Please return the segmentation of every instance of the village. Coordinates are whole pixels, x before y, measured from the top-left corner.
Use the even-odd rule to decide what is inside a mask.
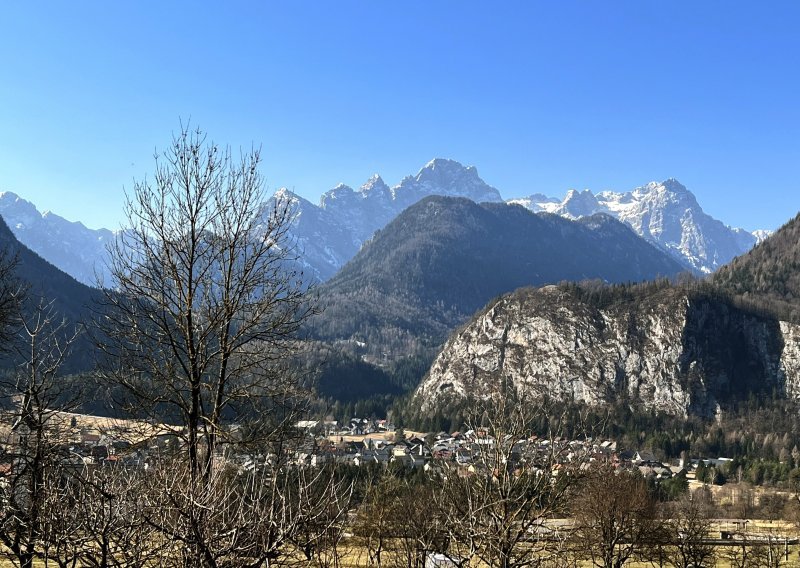
[[[493,452],[497,441],[484,429],[433,433],[407,432],[382,419],[353,418],[341,427],[337,421],[301,421],[296,426],[306,432],[306,442],[295,456],[295,465],[319,466],[329,463],[360,466],[370,464],[433,470],[452,463],[465,473],[473,473],[482,467]],[[694,479],[694,473],[701,462],[707,467],[721,467],[731,460],[727,458],[702,458],[683,463],[678,459],[674,464],[665,464],[649,451],[618,448],[617,441],[592,439],[570,440],[562,438],[548,439],[534,436],[517,440],[509,450],[511,465],[527,463],[542,463],[542,457],[553,458],[546,461],[552,464],[552,474],[557,475],[560,469],[574,463],[585,469],[593,464],[612,464],[616,469],[637,470],[645,477],[660,481],[678,476]]]
[[[406,431],[383,419],[353,417],[347,424],[329,420],[303,420],[296,423],[300,440],[288,461],[298,467],[319,467],[331,464],[357,467],[375,465],[415,469],[434,472],[445,467],[455,467],[464,475],[477,472],[496,459],[503,459],[510,468],[549,466],[551,475],[557,476],[560,470],[571,466],[585,469],[595,465],[612,465],[615,469],[637,471],[645,478],[659,482],[679,476],[693,482],[698,466],[722,468],[732,459],[723,457],[676,460],[666,463],[647,450],[621,448],[616,441],[590,438],[575,440],[561,438],[521,437],[508,446],[507,457],[495,458],[497,442],[488,431],[482,429],[432,433]],[[53,438],[64,460],[75,465],[88,467],[117,466],[146,469],[155,464],[158,455],[179,443],[179,433],[164,426],[154,427],[134,421],[108,419],[58,412],[50,428],[59,434]],[[17,454],[22,435],[19,428],[6,423],[2,455],[8,458],[0,462],[0,475],[7,476],[11,469],[11,456]],[[254,463],[252,456],[228,454],[223,446],[220,456],[230,463],[248,466]]]

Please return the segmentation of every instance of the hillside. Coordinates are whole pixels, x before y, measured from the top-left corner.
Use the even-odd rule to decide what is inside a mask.
[[[712,289],[675,286],[665,282],[632,287],[589,288],[567,285],[521,290],[496,301],[450,338],[415,394],[420,407],[432,410],[470,396],[484,397],[504,385],[533,396],[597,406],[627,401],[631,408],[680,415],[714,416],[720,408],[752,396],[779,393],[791,397],[800,396],[800,327],[743,309]]]
[[[40,212],[34,204],[11,192],[1,192],[0,197],[0,215],[18,240],[38,255],[81,282],[88,285],[96,285],[98,278],[107,283],[110,277],[107,266],[107,245],[113,241],[114,233],[107,229],[91,230],[79,222],[71,222],[51,212]]]
[[[713,277],[713,282],[718,286],[727,290],[752,304],[774,312],[781,317],[795,321],[800,320],[800,214],[783,226],[769,238],[762,242],[749,252],[738,257],[718,271]]]
[[[767,395],[800,400],[800,320],[797,316],[800,293],[800,216],[748,253],[722,268],[710,281],[677,285],[666,282],[624,287],[566,285],[524,290],[502,297],[477,314],[472,321],[450,337],[414,396],[420,406],[432,411],[453,399],[489,393],[506,383],[523,392],[597,406],[627,401],[632,408],[682,415],[714,416],[720,409],[753,396]]]
[[[88,319],[90,307],[102,292],[79,282],[43,259],[18,241],[5,222],[0,218],[0,249],[5,250],[12,256],[16,256],[18,262],[16,273],[22,285],[28,289],[28,309],[38,303],[40,299],[53,302],[53,309],[74,326]],[[91,347],[85,335],[75,345],[63,368],[64,373],[76,373],[90,370],[92,363]],[[11,364],[6,359],[5,364]]]
[[[364,344],[371,357],[391,359],[439,346],[451,330],[494,297],[520,287],[572,280],[599,279],[610,282],[640,281],[680,273],[683,267],[667,255],[641,239],[623,224],[603,215],[572,221],[556,216],[535,214],[519,206],[500,203],[477,204],[464,198],[428,197],[410,207],[373,237],[348,265],[317,290],[324,313],[311,323],[309,330],[313,337],[330,341],[342,340]]]

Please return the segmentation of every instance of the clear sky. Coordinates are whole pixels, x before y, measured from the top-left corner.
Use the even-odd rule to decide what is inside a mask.
[[[286,2],[5,2],[0,9],[0,190],[13,191],[40,207],[95,228],[120,226],[123,189],[153,170],[153,150],[165,147],[181,119],[190,119],[218,142],[239,146],[261,145],[269,189],[287,186],[316,203],[320,194],[340,181],[356,187],[377,172],[392,186],[434,157],[446,157],[477,166],[480,175],[508,198],[540,192],[561,197],[570,188],[629,190],[648,181],[676,177],[694,192],[707,212],[727,223],[751,229],[776,227],[800,210],[800,2],[689,1],[573,2],[368,1]]]

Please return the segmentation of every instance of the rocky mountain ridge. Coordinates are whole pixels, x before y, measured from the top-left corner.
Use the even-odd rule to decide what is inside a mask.
[[[600,214],[574,221],[553,215],[537,215],[521,207],[500,202],[478,204],[466,198],[431,196],[418,201],[381,230],[331,279],[317,288],[322,314],[311,322],[310,334],[320,340],[358,343],[388,359],[412,355],[420,348],[438,348],[451,330],[496,296],[521,287],[571,280],[598,279],[610,282],[642,281],[662,276],[673,276],[683,271],[683,266],[661,250],[637,236],[629,227],[607,215]]]
[[[631,226],[637,234],[661,247],[699,273],[709,274],[736,257],[748,251],[756,244],[768,236],[771,232],[762,230],[751,233],[742,229],[732,228],[706,214],[692,193],[677,180],[671,178],[662,182],[652,182],[624,193],[606,191],[595,194],[588,189],[583,191],[570,190],[562,201],[538,194],[526,198],[509,200],[526,207],[535,212],[547,212],[575,219],[601,212],[609,214]]]
[[[710,279],[673,284],[666,281],[633,286],[598,286],[570,284],[518,291],[494,302],[448,339],[416,393],[419,404],[431,409],[471,393],[479,395],[506,384],[521,391],[595,405],[624,401],[632,408],[664,411],[679,415],[713,416],[721,406],[753,396],[784,397],[800,402],[800,214],[752,250],[719,269]]]
[[[291,232],[308,274],[323,282],[335,274],[377,231],[387,225],[408,207],[429,196],[462,197],[478,203],[503,201],[499,191],[482,180],[474,166],[465,167],[454,160],[437,158],[428,162],[415,176],[407,176],[397,185],[389,187],[377,173],[356,190],[342,183],[321,195],[319,207],[295,194],[290,194],[296,208],[296,220]]]
[[[577,286],[550,286],[539,289],[522,290],[499,299],[450,337],[414,396],[424,410],[471,396],[482,398],[504,384],[522,393],[564,401],[601,405],[627,400],[632,407],[678,415],[714,416],[722,405],[752,395],[778,392],[800,399],[800,326],[738,307],[728,298],[713,292],[663,284],[650,286],[632,294],[609,289],[596,291],[594,296]]]
[[[396,185],[389,187],[377,173],[356,190],[342,183],[321,195],[319,206],[285,189],[278,190],[271,200],[290,199],[295,207],[295,217],[289,235],[308,281],[325,282],[355,255],[363,244],[404,210],[424,197],[435,195],[466,198],[476,202],[504,202],[500,192],[482,180],[474,166],[465,166],[453,160],[437,158],[424,165],[415,176],[407,176]],[[508,200],[536,212],[549,212],[572,219],[603,213],[611,215],[632,227],[636,233],[665,250],[688,268],[701,273],[709,273],[748,250],[768,233],[763,231],[750,232],[729,227],[705,214],[692,193],[673,178],[660,183],[653,182],[625,193],[605,191],[595,195],[590,191],[570,191],[563,200],[539,194]],[[72,223],[51,213],[40,213],[33,204],[10,192],[0,194],[0,213],[20,240],[47,260],[86,284],[96,285],[96,273],[107,281],[105,246],[115,234],[107,229],[91,230],[79,223]]]
[[[40,212],[35,205],[12,192],[0,192],[0,214],[18,240],[44,259],[82,283],[91,286],[96,286],[99,280],[108,282],[109,276],[105,261],[107,244],[113,241],[115,233],[107,229],[92,230],[86,227],[80,222],[71,222],[49,211]]]

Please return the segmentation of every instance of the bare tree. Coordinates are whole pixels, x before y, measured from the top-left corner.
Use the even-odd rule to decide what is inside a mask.
[[[295,492],[301,499],[297,505],[303,508],[300,515],[296,530],[286,533],[292,546],[301,554],[303,561],[321,566],[339,565],[341,558],[341,548],[348,525],[347,513],[352,501],[353,483],[337,479],[335,468],[303,468],[293,472],[292,476],[296,481],[299,490]]]
[[[179,420],[192,476],[209,476],[220,441],[227,441],[226,419],[242,418],[275,395],[281,403],[291,398],[293,385],[284,372],[287,354],[294,348],[293,336],[310,310],[305,304],[305,294],[298,274],[292,271],[291,243],[287,235],[291,219],[291,204],[283,200],[268,208],[258,168],[260,153],[254,150],[235,161],[228,150],[207,142],[204,133],[183,128],[162,157],[157,156],[154,185],[146,180],[135,184],[125,208],[130,225],[111,248],[111,272],[116,286],[108,292],[98,322],[102,332],[100,346],[108,355],[105,370],[115,385],[122,386],[130,396],[131,410],[159,419],[169,416]]]
[[[368,565],[381,567],[386,563],[386,556],[390,551],[392,539],[396,536],[396,523],[397,517],[400,513],[400,505],[405,492],[405,487],[403,483],[387,472],[382,472],[382,474],[368,480],[364,498],[359,508],[354,522],[353,531],[358,538],[362,548],[366,550],[368,557]]]
[[[149,481],[147,473],[138,468],[116,463],[86,469],[63,484],[61,507],[69,502],[70,510],[68,522],[59,527],[51,539],[60,549],[59,558],[63,560],[77,559],[79,566],[105,568],[164,564],[164,542],[152,524],[146,522],[147,511],[143,506],[148,500]]]
[[[575,521],[575,537],[594,566],[601,568],[620,568],[635,555],[644,552],[662,540],[660,524],[657,519],[654,500],[647,490],[645,480],[636,472],[616,470],[609,466],[602,466],[593,469],[577,490],[572,503],[572,510]]]
[[[428,553],[444,549],[447,533],[434,497],[437,487],[427,479],[405,479],[395,475],[396,471],[387,467],[378,476],[369,480],[365,495],[356,515],[352,529],[360,548],[367,552],[369,565],[397,568],[420,568],[425,565]]]
[[[553,442],[553,437],[532,440],[531,422],[543,408],[512,396],[498,394],[482,404],[478,412],[468,425],[475,433],[470,470],[451,462],[443,473],[442,488],[436,499],[445,516],[445,525],[450,533],[447,553],[461,561],[476,558],[487,565],[502,568],[545,565],[559,547],[558,533],[547,528],[547,520],[565,511],[567,490],[578,476],[554,475],[566,454],[562,445]]]
[[[182,127],[166,152],[156,158],[155,178],[135,183],[125,208],[129,225],[110,251],[110,270],[114,281],[97,313],[98,344],[103,353],[103,370],[117,401],[137,416],[173,425],[172,432],[181,441],[178,459],[163,461],[175,470],[168,476],[182,484],[169,494],[181,523],[161,528],[179,531],[169,536],[183,543],[191,558],[186,562],[196,566],[216,565],[214,547],[227,547],[207,531],[215,504],[208,499],[229,497],[227,490],[221,491],[218,471],[225,468],[226,454],[267,446],[280,462],[285,459],[287,439],[306,398],[286,362],[295,348],[294,334],[310,312],[300,275],[293,271],[292,248],[288,236],[292,213],[291,203],[279,200],[268,208],[259,171],[259,150],[251,150],[235,160],[230,150],[207,141],[205,134]]]
[[[24,285],[20,281],[17,274],[18,257],[8,249],[0,249],[0,353],[6,352],[15,344],[14,340],[17,335],[22,306],[27,296],[27,291]],[[5,223],[1,218],[0,223]]]
[[[42,553],[42,539],[47,521],[45,505],[50,495],[58,486],[62,471],[64,435],[63,418],[57,411],[70,408],[78,398],[78,387],[60,375],[59,371],[78,333],[64,321],[58,321],[51,304],[42,301],[32,309],[30,315],[22,317],[17,347],[18,365],[12,373],[0,379],[0,386],[4,395],[12,399],[10,438],[7,442],[11,468],[9,480],[0,494],[0,540],[21,567],[33,566],[33,560]]]
[[[398,515],[396,519],[396,534],[398,542],[398,565],[407,568],[424,568],[429,554],[446,548],[447,540],[447,533],[442,511],[435,506],[435,499],[436,485],[429,480],[424,482],[409,485],[399,505]]]
[[[715,561],[715,546],[709,542],[713,505],[697,495],[686,494],[666,510],[667,518],[664,523],[665,537],[669,542],[666,557],[668,564],[677,568],[689,568],[697,566],[712,566]]]
[[[343,530],[349,497],[349,486],[337,481],[330,470],[306,468],[277,468],[271,463],[256,464],[245,468],[229,464],[214,469],[204,493],[199,495],[186,492],[183,487],[190,479],[190,473],[184,463],[159,466],[153,475],[155,482],[149,490],[140,493],[139,503],[147,524],[156,528],[165,544],[159,564],[165,566],[258,567],[316,561],[324,540],[335,530]],[[206,512],[203,524],[198,524],[188,512],[199,508]],[[202,556],[198,564],[197,553],[198,542]],[[199,535],[192,531],[203,531]]]
[[[735,543],[731,546],[726,546],[720,555],[731,568],[777,568],[784,562],[785,550],[785,539],[778,539],[767,536],[755,539],[743,532],[736,532],[733,536]]]

